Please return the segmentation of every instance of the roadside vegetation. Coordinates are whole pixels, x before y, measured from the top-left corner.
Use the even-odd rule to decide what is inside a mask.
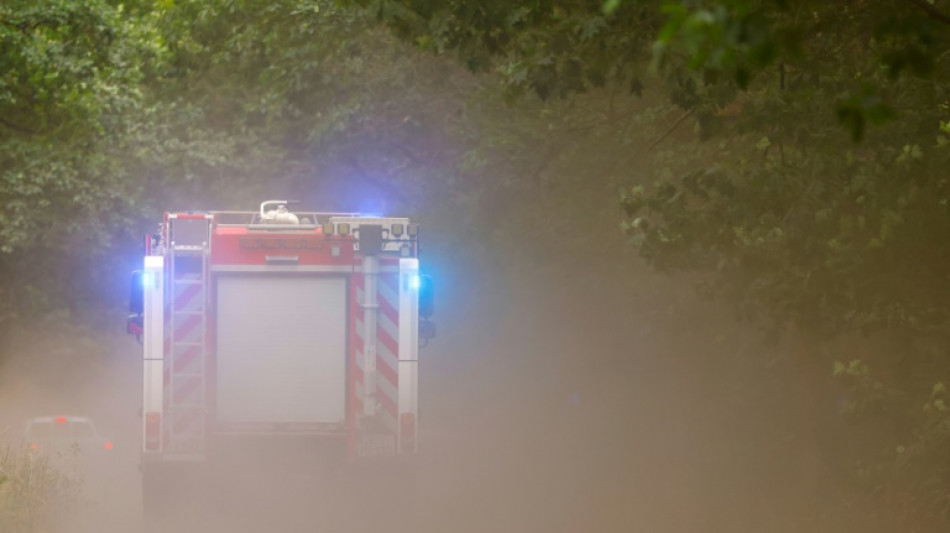
[[[31,451],[26,445],[12,445],[0,443],[0,531],[7,533],[44,533],[56,531],[69,517],[80,497],[81,479],[54,465],[55,461],[47,455]]]

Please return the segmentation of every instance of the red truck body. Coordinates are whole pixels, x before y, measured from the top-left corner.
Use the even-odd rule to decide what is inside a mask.
[[[143,350],[142,458],[146,486],[163,465],[206,464],[231,443],[247,439],[293,439],[297,442],[337,443],[345,459],[358,462],[367,458],[412,456],[418,449],[418,340],[429,338],[430,324],[420,313],[420,291],[425,282],[419,272],[418,226],[406,218],[386,218],[346,213],[290,212],[283,201],[264,202],[259,212],[166,213],[158,232],[147,237],[143,270],[135,278],[130,330],[141,335]],[[423,316],[430,305],[422,301]]]

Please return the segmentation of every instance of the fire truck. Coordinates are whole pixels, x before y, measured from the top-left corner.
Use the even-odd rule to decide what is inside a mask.
[[[241,441],[301,442],[303,451],[333,442],[348,462],[413,456],[419,445],[418,349],[435,336],[431,284],[419,267],[419,226],[406,218],[390,218],[354,213],[304,212],[290,209],[291,201],[263,201],[258,212],[167,212],[156,233],[146,236],[143,268],[133,274],[127,332],[137,335],[143,348],[142,449],[143,496],[146,510],[159,504],[157,485],[177,482],[171,473],[198,469]]]

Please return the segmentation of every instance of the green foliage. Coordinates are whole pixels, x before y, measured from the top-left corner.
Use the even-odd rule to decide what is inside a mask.
[[[886,63],[887,58],[914,55],[901,47],[939,46],[934,22],[914,8],[845,10],[847,24],[831,41],[822,31],[823,21],[838,15],[837,6],[807,10],[819,25],[802,25],[794,8],[783,9],[768,2],[731,2],[709,11],[688,10],[678,3],[669,3],[671,16],[658,42],[678,43],[693,68],[704,69],[704,79],[721,79],[720,74],[747,64],[756,82],[739,95],[729,107],[716,106],[709,120],[730,133],[718,145],[698,147],[704,169],[683,168],[661,175],[651,189],[635,188],[624,197],[628,229],[647,257],[661,268],[700,268],[709,273],[709,289],[728,295],[752,314],[763,312],[780,324],[791,322],[829,336],[853,329],[867,332],[896,327],[930,331],[945,327],[948,311],[941,264],[949,257],[946,201],[948,184],[941,171],[947,163],[946,141],[933,116],[945,112],[946,92],[936,87],[925,61]],[[797,35],[803,36],[790,41],[769,37],[776,52],[760,62],[741,59],[760,45],[751,35]],[[863,144],[849,145],[836,132],[829,119],[833,112]],[[875,40],[890,43],[883,55],[860,43]],[[927,57],[934,58],[936,48],[927,48]],[[878,127],[869,137],[867,124]],[[915,76],[897,76],[910,70]]]
[[[778,331],[788,326],[829,339],[856,332],[876,338],[925,339],[942,355],[949,348],[950,300],[944,265],[950,260],[948,195],[946,139],[938,124],[946,110],[945,73],[935,68],[947,43],[947,28],[910,3],[888,9],[882,6],[811,4],[808,24],[797,22],[797,6],[764,10],[768,3],[736,2],[723,4],[711,15],[695,9],[677,12],[683,20],[669,27],[668,49],[682,54],[687,69],[707,82],[694,85],[698,109],[709,118],[700,127],[716,136],[695,148],[699,160],[684,164],[653,155],[657,164],[673,171],[655,172],[652,186],[628,189],[623,200],[627,232],[647,259],[661,269],[701,271],[703,289],[735,304],[743,316],[770,323]],[[847,398],[839,407],[853,419],[878,422],[873,438],[855,443],[848,461],[872,492],[904,491],[908,499],[882,499],[881,504],[908,522],[926,529],[945,526],[946,479],[926,471],[946,471],[944,415],[919,416],[919,391],[950,370],[945,361],[912,342],[873,361],[836,367]],[[752,34],[801,36],[790,42],[774,38],[774,57],[758,63],[747,58],[758,44],[726,29],[732,24],[759,26]],[[714,96],[723,79],[740,90],[729,105],[716,104]],[[890,449],[872,445],[874,441],[893,443]],[[702,24],[689,25],[689,17],[698,17]],[[839,132],[835,117],[848,133]]]
[[[138,82],[141,78],[137,30],[121,17],[121,11],[99,0],[82,1],[6,2],[0,9],[0,170],[0,199],[5,207],[0,214],[0,256],[21,248],[64,246],[64,241],[71,238],[102,238],[121,213],[128,190],[113,157],[123,149],[136,110],[141,104]],[[74,225],[78,222],[86,226],[83,235],[77,237]]]
[[[804,83],[822,90],[822,99],[836,102],[838,118],[856,140],[863,138],[866,125],[878,125],[896,117],[895,102],[886,94],[887,82],[896,80],[904,73],[925,78],[934,72],[936,62],[946,44],[946,20],[935,19],[913,2],[891,7],[865,5],[859,2],[842,5],[810,1],[792,3],[776,0],[735,0],[712,3],[669,0],[662,7],[668,17],[656,40],[654,63],[675,70],[685,65],[703,78],[706,88],[728,79],[740,90],[750,89],[754,80],[777,68],[779,88],[794,90]],[[703,85],[689,85],[685,90]],[[673,81],[685,79],[682,74]]]
[[[181,118],[183,109],[195,117],[171,125],[174,140],[199,135],[205,140],[221,139],[210,151],[197,144],[196,156],[212,151],[215,157],[185,163],[185,168],[175,169],[166,159],[155,165],[173,176],[193,176],[196,182],[217,183],[208,177],[223,173],[240,184],[241,198],[230,198],[231,204],[248,205],[260,200],[262,177],[283,194],[304,195],[303,200],[310,201],[314,191],[325,189],[328,181],[394,192],[393,179],[421,190],[419,178],[405,175],[409,171],[426,173],[426,163],[439,148],[432,146],[441,135],[445,117],[455,113],[453,77],[442,62],[411,57],[407,49],[361,13],[341,8],[332,2],[220,2],[180,2],[158,14],[158,26],[168,35],[171,76],[157,85],[161,93],[177,110],[171,116]],[[197,196],[203,199],[222,198],[218,187]],[[402,199],[414,196],[403,192]]]
[[[843,401],[840,402],[839,411],[843,415],[855,417],[880,408],[897,393],[889,389],[882,383],[874,379],[867,363],[859,359],[854,359],[846,363],[839,361],[834,361],[832,375],[847,386]]]
[[[544,99],[552,97],[566,97],[611,83],[623,85],[636,94],[642,90],[643,61],[647,58],[652,37],[660,22],[656,9],[658,3],[650,1],[624,5],[607,16],[598,1],[570,2],[558,0],[538,3],[522,3],[501,1],[469,2],[458,0],[447,2],[431,2],[423,0],[363,0],[356,2],[385,22],[401,37],[425,49],[440,52],[454,51],[467,67],[476,72],[494,71],[502,75],[507,95],[512,98],[531,91]]]
[[[950,5],[940,0],[890,3],[757,0],[698,1],[514,2],[429,2],[422,0],[358,1],[404,39],[430,51],[458,54],[468,68],[501,77],[505,96],[520,109],[535,107],[530,92],[544,100],[561,97],[583,109],[581,94],[617,96],[616,87],[661,94],[684,115],[658,105],[648,119],[641,109],[620,120],[619,131],[639,121],[650,131],[669,130],[655,137],[642,135],[621,149],[604,141],[606,157],[627,163],[622,226],[631,244],[659,270],[687,272],[705,294],[724,298],[743,316],[776,332],[796,331],[808,338],[833,339],[856,333],[878,339],[905,339],[903,348],[840,371],[839,385],[848,388],[847,410],[853,417],[888,421],[877,437],[884,441],[922,441],[921,463],[946,468],[943,437],[925,438],[941,425],[919,417],[919,392],[950,371],[944,356],[950,347],[950,290],[945,269],[950,260],[950,184],[947,179],[947,48],[950,43]],[[862,446],[857,463],[896,466],[893,454]],[[548,190],[529,172],[514,184],[542,194]],[[945,477],[936,477],[925,490],[944,498],[950,489]],[[946,512],[931,509],[917,524],[946,523]],[[905,488],[923,499],[922,475],[916,470]],[[877,481],[891,487],[904,483],[892,467]],[[613,183],[615,173],[607,170],[587,187]],[[490,168],[493,158],[482,156],[469,159]]]

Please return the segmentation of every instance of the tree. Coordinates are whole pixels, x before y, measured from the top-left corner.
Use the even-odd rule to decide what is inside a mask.
[[[704,271],[704,288],[725,297],[750,316],[766,317],[780,329],[790,325],[809,338],[830,339],[857,332],[879,340],[886,350],[864,350],[858,361],[840,362],[836,373],[847,386],[859,411],[885,427],[853,462],[866,465],[882,458],[898,474],[884,476],[889,486],[898,482],[924,509],[910,510],[906,498],[893,510],[922,526],[940,527],[942,512],[934,510],[948,486],[933,492],[919,470],[908,478],[908,470],[947,465],[931,454],[948,443],[946,433],[932,429],[947,419],[920,412],[934,386],[947,372],[948,291],[943,266],[950,257],[947,182],[941,169],[948,163],[944,55],[949,27],[930,9],[909,1],[889,6],[854,3],[847,5],[806,5],[809,23],[803,25],[799,10],[738,1],[715,11],[674,9],[659,49],[683,55],[703,80],[727,79],[736,92],[727,105],[711,106],[708,96],[719,84],[698,85],[696,107],[704,133],[718,132],[702,151],[710,164],[655,176],[653,187],[634,187],[625,198],[626,227],[645,257],[660,268]],[[901,451],[909,440],[919,452],[912,460]],[[813,349],[817,365],[830,364]]]
[[[945,2],[842,3],[735,0],[725,2],[635,1],[526,3],[402,0],[360,2],[401,36],[428,50],[456,53],[474,71],[493,71],[504,78],[508,94],[571,98],[599,87],[626,87],[637,94],[650,82],[683,110],[665,135],[631,148],[646,162],[622,195],[625,231],[646,260],[662,270],[691,272],[705,293],[727,299],[744,315],[782,334],[791,330],[804,340],[805,384],[830,375],[831,357],[822,356],[821,344],[857,332],[883,341],[890,351],[867,351],[855,368],[843,361],[838,374],[856,403],[896,429],[877,435],[887,446],[869,444],[856,462],[923,466],[934,455],[922,452],[911,460],[895,451],[904,440],[923,443],[916,447],[935,451],[948,444],[939,415],[924,417],[919,406],[930,396],[936,375],[947,374],[949,297],[944,265],[950,260],[948,182],[941,171],[948,164],[947,69],[948,19]],[[919,477],[912,493],[935,506],[947,492],[947,486],[925,495]],[[939,513],[921,511],[910,519],[939,524]],[[688,118],[696,135],[676,130]]]
[[[0,215],[0,268],[5,282],[0,289],[0,321],[47,304],[49,295],[69,292],[69,283],[60,284],[54,274],[60,261],[46,259],[46,254],[63,254],[75,250],[99,250],[114,236],[113,227],[128,220],[129,209],[134,206],[136,184],[121,163],[143,106],[139,83],[143,73],[141,57],[148,55],[150,45],[141,29],[125,18],[121,9],[100,0],[71,2],[51,0],[39,2],[9,1],[0,6],[0,200],[4,207]]]

